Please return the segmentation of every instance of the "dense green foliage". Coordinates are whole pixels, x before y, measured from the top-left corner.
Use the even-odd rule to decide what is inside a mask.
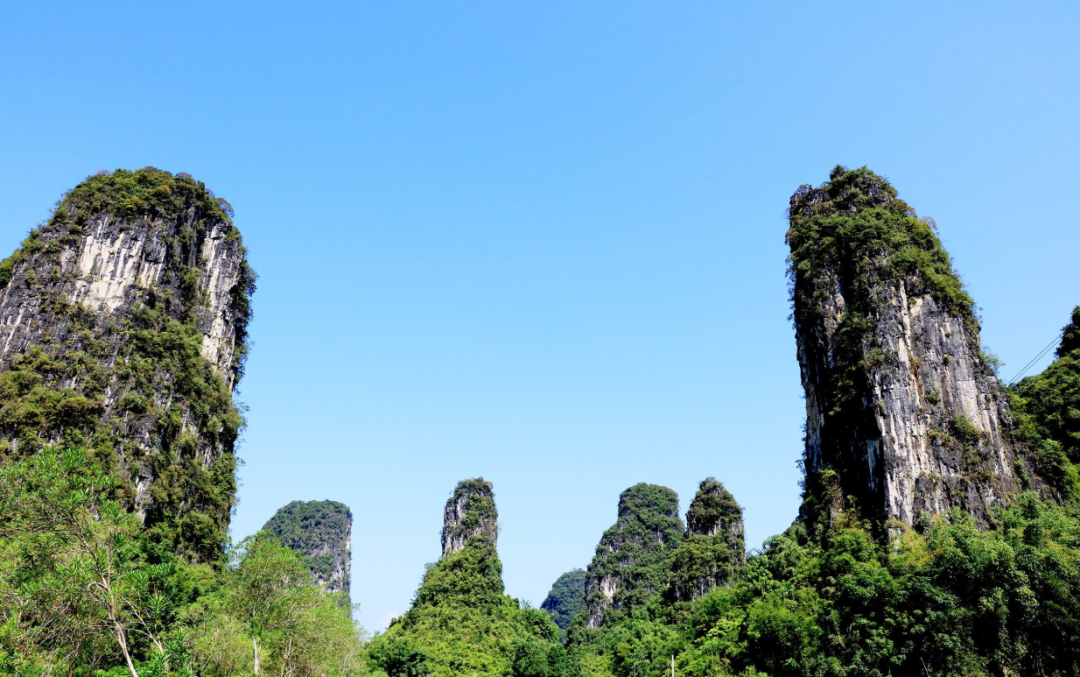
[[[669,573],[669,582],[666,593],[675,600],[684,601],[700,597],[716,586],[726,584],[737,576],[744,554],[740,539],[739,546],[732,546],[726,538],[697,534],[687,537],[674,552]]]
[[[564,638],[572,620],[581,610],[584,598],[586,572],[581,569],[575,569],[561,575],[553,584],[548,594],[542,603],[540,608],[550,614],[553,620],[560,629]]]
[[[434,677],[448,677],[462,675],[504,675],[514,677],[552,677],[569,673],[567,653],[559,641],[559,629],[545,612],[523,606],[516,600],[504,594],[500,562],[495,548],[482,537],[473,536],[463,549],[430,566],[408,612],[393,621],[386,633],[375,637],[370,646],[372,663],[391,677],[430,675]]]
[[[301,554],[318,581],[329,581],[335,570],[335,548],[339,549],[338,556],[345,556],[351,530],[352,516],[348,507],[342,503],[334,501],[293,501],[277,511],[263,527],[264,531],[278,538],[282,544]],[[348,593],[350,583],[347,578],[340,582],[341,588]]]
[[[154,677],[236,677],[264,672],[313,677],[366,674],[361,638],[349,617],[333,599],[312,586],[312,578],[300,556],[266,535],[250,539],[231,551],[231,563],[222,571],[176,558],[170,545],[150,537],[114,497],[118,480],[82,451],[47,448],[35,456],[0,469],[0,673],[19,675],[140,675]]]
[[[225,380],[200,353],[202,334],[198,326],[198,311],[208,303],[200,288],[198,237],[212,227],[223,228],[239,247],[239,233],[231,223],[231,207],[190,176],[146,168],[133,172],[124,170],[92,176],[64,196],[47,225],[31,233],[19,250],[0,265],[0,287],[13,281],[40,302],[40,310],[57,329],[10,358],[0,376],[0,456],[22,459],[54,440],[88,449],[96,459],[123,479],[115,495],[130,504],[138,475],[153,476],[146,524],[160,539],[172,542],[183,556],[196,561],[220,561],[235,490],[233,447],[244,422]],[[58,274],[61,253],[77,245],[92,221],[106,215],[115,222],[138,223],[160,232],[166,248],[166,276],[161,285],[139,289],[129,313],[101,314],[66,299],[70,280]],[[232,370],[241,376],[247,349],[245,340],[256,276],[244,262],[230,298],[237,344]],[[209,464],[201,456],[205,449],[216,449]]]
[[[1074,501],[1080,500],[1080,394],[1080,306],[1073,311],[1070,323],[1063,330],[1062,339],[1056,353],[1058,358],[1042,373],[1025,379],[1012,388],[1012,405],[1015,412],[1020,436],[1032,450],[1036,469],[1041,477],[1052,484],[1062,496]]]
[[[669,656],[675,655],[679,674],[688,676],[763,672],[772,675],[876,675],[899,674],[974,675],[1006,674],[1023,675],[1077,674],[1080,664],[1080,520],[1073,510],[1044,503],[1029,493],[1017,505],[1000,513],[989,530],[983,530],[970,518],[957,510],[928,524],[924,533],[906,532],[884,543],[849,514],[820,541],[810,538],[801,523],[769,541],[763,551],[749,560],[745,573],[734,586],[717,588],[690,606],[671,606],[658,599],[617,625],[572,636],[572,652],[589,675],[660,675]]]
[[[363,637],[351,619],[351,607],[343,608],[336,596],[328,595],[315,586],[303,558],[268,535],[259,534],[242,542],[233,552],[229,570],[220,585],[181,612],[184,636],[189,638],[194,673],[205,677],[230,677],[252,673],[307,675],[314,677],[343,677],[367,674]]]
[[[792,201],[787,241],[790,248],[789,270],[796,302],[796,313],[813,311],[820,304],[813,302],[829,292],[825,274],[839,275],[848,306],[855,305],[860,312],[867,312],[874,286],[881,280],[905,279],[914,285],[909,293],[929,292],[941,302],[969,319],[975,329],[974,305],[951,266],[950,260],[933,229],[932,223],[918,218],[911,207],[896,197],[897,193],[887,180],[864,167],[852,171],[838,165],[830,174],[829,181],[817,189],[801,186]]]
[[[640,483],[625,490],[620,496],[617,522],[603,534],[594,557],[587,570],[585,607],[592,617],[602,614],[604,624],[610,618],[618,618],[647,603],[666,589],[675,550],[684,538],[684,528],[678,512],[678,496],[673,490],[662,486]],[[615,591],[610,603],[601,589],[605,580],[615,583]]]

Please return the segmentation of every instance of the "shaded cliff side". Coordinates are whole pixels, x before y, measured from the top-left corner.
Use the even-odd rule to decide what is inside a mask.
[[[797,351],[808,410],[804,460],[810,509],[835,514],[853,498],[861,514],[881,524],[894,519],[911,525],[919,511],[938,512],[961,506],[981,518],[1033,481],[1011,432],[1013,427],[1007,394],[980,348],[978,323],[971,300],[955,274],[930,220],[920,220],[885,179],[866,169],[848,170],[838,166],[821,187],[801,186],[790,200],[790,273]]]
[[[243,421],[231,394],[243,372],[250,296],[256,285],[229,205],[191,177],[148,168],[136,171],[98,172],[65,195],[48,221],[33,231],[0,267],[0,454],[17,459],[50,444],[84,447],[124,480],[123,496],[137,511],[148,529],[173,542],[180,552],[195,560],[217,560],[227,528],[235,490],[233,449]]]
[[[344,503],[328,501],[293,501],[277,511],[273,517],[264,525],[263,530],[277,537],[282,544],[303,555],[317,583],[328,592],[350,592],[352,513]]]

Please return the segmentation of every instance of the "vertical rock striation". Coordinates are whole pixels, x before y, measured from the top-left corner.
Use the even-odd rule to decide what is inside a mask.
[[[286,546],[304,556],[317,584],[330,593],[343,592],[348,595],[350,591],[352,514],[347,505],[334,501],[293,501],[277,511],[273,517],[264,525],[263,530],[275,536]]]
[[[955,506],[981,516],[1022,488],[1027,472],[1010,434],[1012,423],[1006,393],[979,347],[979,328],[971,300],[959,282],[929,220],[920,220],[885,179],[864,168],[850,171],[838,166],[820,188],[801,186],[791,199],[789,243],[794,324],[808,416],[804,456],[808,495],[829,496],[816,509],[834,511],[847,505],[850,496],[863,516],[882,522],[894,519],[911,525],[919,511],[938,513]]]
[[[34,231],[0,267],[0,455],[19,458],[50,444],[77,445],[114,469],[127,485],[124,492],[148,528],[157,530],[183,553],[196,561],[219,558],[235,491],[233,450],[242,421],[231,394],[244,369],[249,305],[255,282],[229,205],[189,176],[147,168],[137,171],[99,172],[62,197],[49,221]]]
[[[700,483],[698,491],[686,515],[687,531],[685,540],[676,550],[673,557],[670,595],[676,601],[687,601],[699,598],[714,588],[727,585],[745,563],[745,543],[742,510],[733,497],[720,482],[711,477]]]
[[[492,484],[479,478],[460,481],[452,495],[447,501],[444,510],[444,525],[441,540],[444,558],[462,550],[470,539],[477,539],[494,547],[497,543],[498,530],[497,517]]]
[[[588,628],[599,628],[607,613],[628,612],[666,590],[674,550],[684,539],[683,524],[679,516],[678,495],[667,487],[641,483],[627,489],[620,495],[617,522],[604,533],[586,573],[585,584],[585,606]]]

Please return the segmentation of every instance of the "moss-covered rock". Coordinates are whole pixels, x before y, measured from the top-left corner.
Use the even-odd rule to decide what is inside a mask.
[[[254,280],[230,206],[190,176],[148,168],[97,173],[63,196],[48,222],[33,230],[17,251],[0,265],[0,451],[5,458],[19,458],[53,443],[82,447],[122,477],[121,497],[138,512],[151,532],[194,561],[220,561],[235,492],[234,445],[244,422],[231,394],[243,370]]]
[[[826,507],[832,514],[850,504],[881,527],[893,520],[912,525],[920,512],[939,513],[958,506],[984,518],[1023,488],[1043,488],[1011,434],[1013,425],[1007,394],[993,372],[994,360],[981,350],[978,323],[970,296],[965,292],[937,235],[932,220],[919,218],[886,179],[865,168],[851,170],[838,166],[821,187],[801,186],[790,199],[789,266],[798,355],[807,405],[807,427],[804,460],[808,490],[825,486],[818,477],[830,472],[838,488],[828,501],[808,493],[805,508]]]
[[[673,490],[662,486],[640,483],[625,490],[620,496],[617,522],[603,534],[593,559],[588,567],[585,584],[585,609],[588,627],[599,628],[609,616],[618,617],[646,604],[666,589],[675,550],[685,538],[683,523],[679,516],[678,496]]]
[[[293,501],[277,511],[262,529],[278,538],[282,544],[302,555],[313,575],[315,582],[330,593],[342,592],[348,595],[350,590],[352,513],[344,503],[328,501]]]

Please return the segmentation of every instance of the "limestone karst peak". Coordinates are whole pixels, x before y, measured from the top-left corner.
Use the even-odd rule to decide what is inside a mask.
[[[687,532],[689,536],[698,535],[715,536],[719,534],[728,534],[732,543],[743,540],[743,525],[742,512],[731,493],[712,476],[702,481],[686,515]]]
[[[473,539],[493,546],[497,545],[498,531],[497,515],[492,484],[479,477],[460,481],[444,507],[444,523],[441,539],[443,557],[447,557],[461,550]]]
[[[63,196],[49,221],[31,232],[14,254],[0,264],[0,409],[23,412],[0,420],[0,452],[9,457],[22,457],[52,443],[83,448],[115,469],[123,483],[122,496],[144,521],[192,560],[219,559],[235,492],[233,447],[244,421],[231,396],[243,369],[254,279],[229,204],[192,177],[147,167],[136,171],[97,172]]]
[[[294,501],[279,509],[264,526],[263,530],[277,537],[281,543],[304,556],[317,584],[329,592],[350,592],[352,513],[345,504],[335,501]]]
[[[807,409],[804,459],[808,491],[819,491],[816,508],[835,514],[852,498],[863,516],[882,524],[894,519],[912,525],[920,511],[939,513],[956,506],[982,516],[1028,485],[1023,454],[1012,439],[1008,396],[980,347],[979,326],[971,300],[957,277],[929,219],[919,219],[886,179],[865,168],[850,170],[838,166],[821,187],[801,186],[791,198],[788,240],[797,349]]]
[[[669,594],[676,602],[697,599],[713,589],[731,582],[745,563],[745,542],[742,510],[730,492],[716,478],[710,477],[702,481],[686,515],[687,531],[685,540],[674,553]]]
[[[683,524],[679,514],[678,494],[669,488],[640,482],[621,493],[619,500],[616,523],[603,534],[585,578],[585,605],[589,627],[599,628],[609,613],[626,613],[648,601],[665,590],[674,550],[685,537]]]

